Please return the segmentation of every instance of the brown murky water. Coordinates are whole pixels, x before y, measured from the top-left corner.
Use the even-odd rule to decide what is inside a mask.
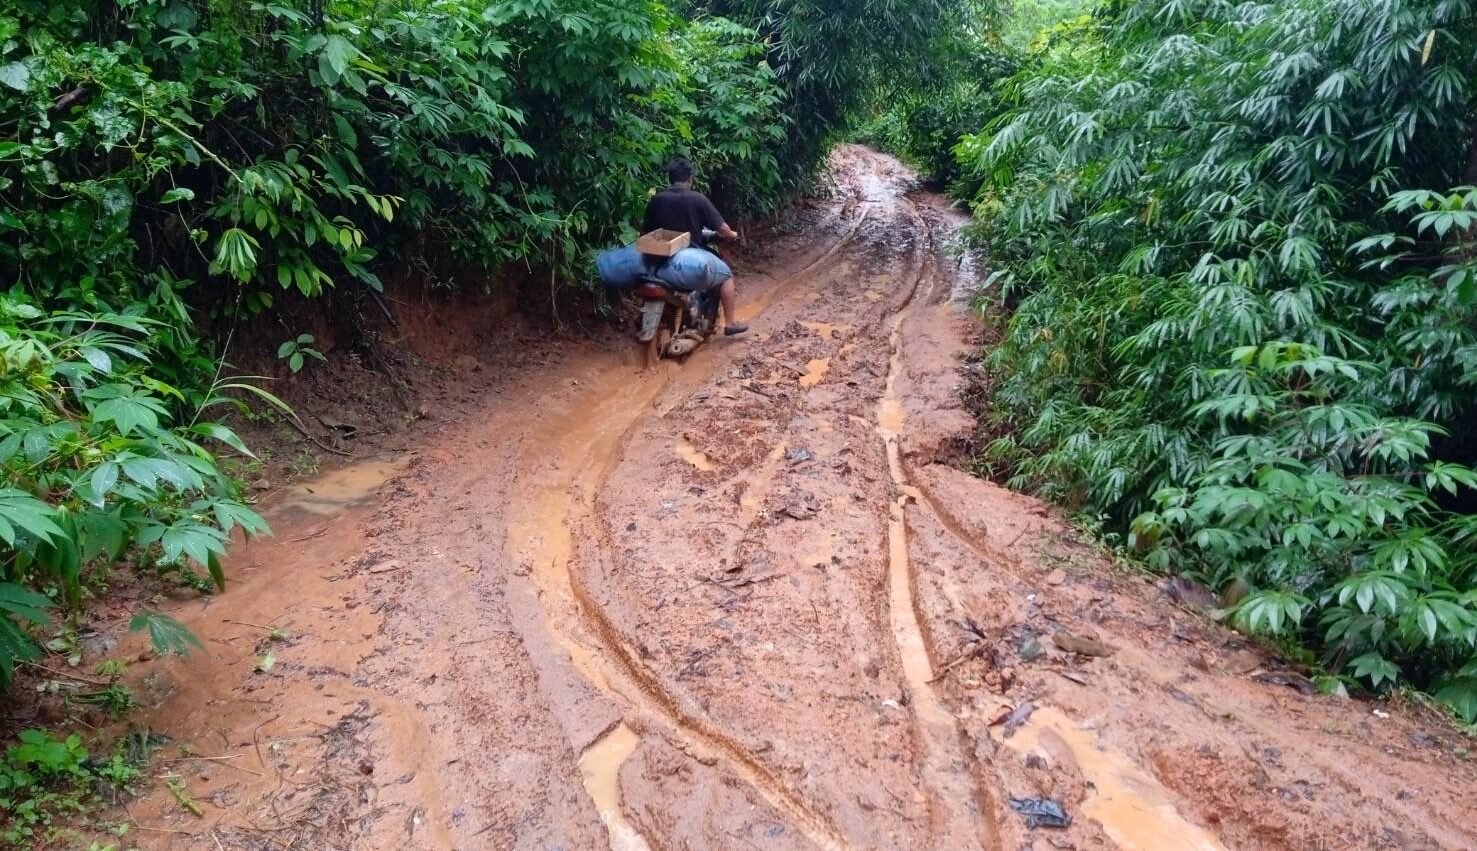
[[[285,516],[297,512],[326,517],[338,515],[350,508],[364,505],[372,501],[378,488],[386,482],[405,471],[409,461],[406,457],[392,458],[388,457],[364,459],[289,486],[273,507],[274,514]]]
[[[801,387],[813,387],[823,381],[830,369],[831,358],[814,358],[807,362],[804,374],[800,376],[799,383]]]
[[[580,759],[580,769],[585,785],[609,834],[610,848],[614,851],[650,851],[650,846],[635,827],[626,818],[622,802],[619,778],[621,769],[639,746],[640,740],[636,733],[624,724],[618,724],[585,750]]]

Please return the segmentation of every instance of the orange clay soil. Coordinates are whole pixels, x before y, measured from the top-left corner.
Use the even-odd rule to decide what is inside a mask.
[[[129,805],[140,847],[347,849],[1052,849],[1477,848],[1473,766],[1461,759],[1462,737],[1419,709],[1305,694],[1254,677],[1279,663],[1078,543],[1049,507],[966,475],[942,461],[973,423],[959,401],[960,365],[977,330],[966,308],[972,275],[947,248],[962,220],[891,158],[846,146],[834,158],[835,199],[810,205],[799,226],[739,264],[747,337],[714,340],[685,361],[642,371],[637,345],[615,333],[563,348],[550,362],[509,366],[499,391],[435,429],[413,452],[361,459],[271,501],[276,536],[237,547],[226,593],[170,608],[208,644],[209,655],[134,664],[131,680],[149,706],[141,722],[171,739],[156,762],[204,812],[196,818],[164,787]],[[1055,798],[1072,818],[1069,828],[1028,830],[1010,798]]]

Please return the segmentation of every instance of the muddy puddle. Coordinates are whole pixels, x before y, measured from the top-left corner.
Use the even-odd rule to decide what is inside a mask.
[[[635,827],[626,819],[622,803],[619,777],[621,769],[640,744],[638,735],[624,724],[619,724],[585,750],[579,762],[582,779],[608,832],[611,851],[650,851],[650,846]]]
[[[813,387],[822,382],[829,371],[831,366],[831,357],[811,359],[806,365],[804,374],[800,376],[799,381],[800,386],[806,388]]]
[[[1081,807],[1081,815],[1099,823],[1107,835],[1121,851],[1227,851],[1218,839],[1185,819],[1168,799],[1166,791],[1124,756],[1101,748],[1090,731],[1082,729],[1054,707],[1038,707],[1027,722],[1011,737],[999,739],[1022,756],[1037,755],[1053,764],[1074,763],[1091,789]]]
[[[296,513],[327,517],[339,514],[351,508],[365,505],[372,501],[379,487],[407,469],[411,459],[405,456],[369,457],[329,471],[307,481],[296,483],[285,489],[277,500],[267,507],[270,513],[285,515]]]
[[[828,342],[834,339],[839,335],[847,335],[851,330],[851,326],[847,325],[817,321],[801,321],[801,326],[820,337],[824,341]]]

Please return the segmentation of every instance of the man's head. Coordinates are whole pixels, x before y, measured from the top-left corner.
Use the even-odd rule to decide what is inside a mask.
[[[693,165],[686,157],[677,157],[670,161],[666,168],[666,172],[670,183],[677,185],[691,185],[693,178]]]

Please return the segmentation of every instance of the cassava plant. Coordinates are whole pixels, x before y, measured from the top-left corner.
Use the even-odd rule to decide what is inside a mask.
[[[1330,671],[1377,689],[1403,684],[1431,690],[1468,721],[1477,720],[1477,525],[1473,515],[1472,420],[1477,406],[1477,75],[1477,3],[1389,0],[1113,2],[1052,32],[1041,55],[1004,86],[1011,107],[959,147],[961,162],[983,185],[972,201],[997,262],[991,295],[1013,310],[1006,339],[988,358],[998,378],[983,470],[1102,518],[1150,563],[1222,586],[1251,587],[1232,615],[1246,629],[1300,638],[1318,647]]]

